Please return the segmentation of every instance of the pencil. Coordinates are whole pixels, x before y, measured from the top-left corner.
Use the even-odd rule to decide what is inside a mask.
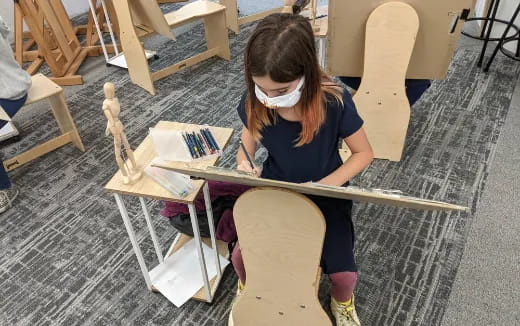
[[[253,169],[254,171],[254,165],[244,145],[241,140],[239,143],[249,163],[252,170]]]

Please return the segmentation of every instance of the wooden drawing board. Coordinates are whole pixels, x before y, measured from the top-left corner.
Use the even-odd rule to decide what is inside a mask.
[[[318,297],[320,271],[319,267],[325,231],[325,222],[322,212],[309,198],[289,190],[277,188],[254,188],[241,195],[236,202],[233,211],[234,218],[247,277],[247,284],[232,309],[233,325],[265,326],[269,325],[299,325],[332,326],[331,321],[321,306]]]
[[[223,181],[252,186],[257,187],[274,187],[292,190],[303,194],[316,195],[344,199],[349,199],[357,201],[416,209],[450,211],[450,210],[461,211],[469,211],[467,207],[443,202],[423,199],[402,195],[391,191],[354,187],[356,186],[342,187],[337,187],[324,185],[313,183],[307,183],[301,184],[261,178],[256,177],[233,170],[214,168],[194,168],[183,162],[152,162],[153,166],[164,168],[196,177],[208,180]]]
[[[364,127],[376,158],[400,161],[404,149],[407,131],[410,118],[410,106],[406,95],[405,84],[406,73],[413,50],[419,25],[419,19],[415,10],[408,4],[401,2],[388,2],[375,9],[370,15],[366,25],[364,63],[363,77],[359,88],[353,98],[360,115],[365,122]]]
[[[414,50],[407,73],[407,78],[418,79],[443,79],[453,56],[464,21],[460,18],[452,34],[451,29],[454,19],[463,15],[463,10],[473,10],[476,0],[400,0],[412,6],[418,13],[421,26],[419,30]],[[329,0],[327,67],[328,72],[336,76],[345,76],[358,77],[362,76],[363,67],[365,32],[365,26],[370,13],[380,5],[392,0]]]

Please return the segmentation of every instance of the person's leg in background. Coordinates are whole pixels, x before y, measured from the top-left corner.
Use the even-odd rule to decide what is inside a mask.
[[[422,79],[406,79],[405,83],[406,89],[406,94],[409,100],[410,106],[413,106],[431,85],[431,81]],[[355,90],[359,88],[361,81],[361,77],[339,77],[340,80],[346,85]]]
[[[5,212],[10,206],[11,208],[12,203],[19,193],[18,190],[13,187],[3,165],[3,161],[0,161],[0,213]],[[18,111],[25,103],[27,96],[26,94],[25,96],[19,99],[15,100],[10,100],[0,99],[0,105],[9,117],[13,117]],[[0,131],[8,122],[0,119]]]

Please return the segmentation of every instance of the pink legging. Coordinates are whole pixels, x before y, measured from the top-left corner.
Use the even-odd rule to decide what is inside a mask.
[[[356,285],[357,279],[357,272],[339,272],[337,273],[328,274],[332,284],[331,291],[331,295],[338,301],[343,302],[348,300],[352,297],[354,289]],[[245,285],[246,279],[246,272],[238,242],[232,253],[231,260],[234,268],[241,282],[241,283]]]

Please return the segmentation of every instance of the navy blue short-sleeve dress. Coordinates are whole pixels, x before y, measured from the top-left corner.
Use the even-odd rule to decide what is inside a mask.
[[[311,142],[299,147],[295,147],[296,140],[301,132],[302,127],[300,122],[289,121],[278,116],[275,123],[264,128],[261,132],[262,137],[261,142],[268,152],[268,156],[263,165],[261,177],[271,179],[299,183],[321,180],[343,164],[338,149],[338,142],[356,132],[362,127],[363,121],[358,114],[351,96],[346,89],[343,93],[343,104],[332,96],[327,95],[326,118],[319,131]],[[326,222],[326,231],[321,261],[321,266],[326,274],[348,271],[357,271],[353,252],[354,246],[354,229],[351,217],[352,201],[318,196],[307,196],[318,206],[324,215]],[[245,107],[246,93],[242,98],[237,110],[242,121],[247,128],[247,119]]]

